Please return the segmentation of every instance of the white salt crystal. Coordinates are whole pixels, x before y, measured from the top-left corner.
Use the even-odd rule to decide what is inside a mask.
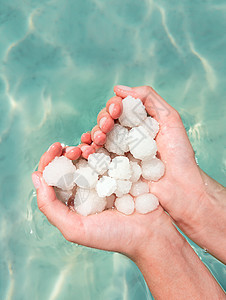
[[[83,167],[77,170],[75,174],[75,178],[74,181],[78,186],[82,188],[91,189],[95,188],[96,184],[98,180],[98,175],[92,168],[88,166],[89,167]]]
[[[121,197],[125,194],[128,194],[131,188],[132,184],[133,183],[129,180],[122,180],[118,179],[116,180],[117,182],[117,187],[115,191],[115,193],[117,197]]]
[[[130,194],[134,196],[135,197],[149,192],[149,187],[148,183],[141,180],[138,181],[133,183],[130,191]]]
[[[114,202],[116,198],[115,194],[113,194],[107,197],[106,198],[107,204],[106,205],[106,209],[109,209],[114,207]]]
[[[114,158],[110,164],[109,168],[108,173],[109,176],[117,179],[130,179],[131,175],[131,168],[130,163],[128,158],[124,156],[118,156]]]
[[[130,180],[132,182],[136,182],[138,181],[140,177],[142,172],[141,173],[141,168],[139,164],[136,162],[134,162],[130,161],[131,170],[132,174]]]
[[[143,120],[147,117],[147,113],[143,104],[141,100],[140,99],[136,99],[130,96],[127,96],[126,98],[122,100],[123,108],[123,110],[121,116],[119,117],[119,121],[121,125],[128,127],[132,127],[140,125]]]
[[[135,203],[135,207],[137,212],[143,214],[145,214],[150,212],[154,210],[159,206],[159,202],[157,197],[154,195],[150,193],[146,193],[146,194],[141,195],[137,197],[136,196]]]
[[[117,187],[117,184],[115,179],[108,176],[103,176],[103,177],[99,179],[96,185],[96,190],[100,198],[101,197],[109,196],[114,193]]]
[[[50,186],[55,186],[64,190],[68,190],[72,189],[75,184],[74,183],[74,175],[76,171],[76,167],[73,165],[72,161],[64,156],[60,156],[62,157],[55,157],[55,159],[46,166],[43,172],[43,177],[46,183]]]
[[[95,170],[98,174],[102,175],[108,170],[111,160],[110,156],[103,153],[92,153],[94,154],[90,154],[88,158],[88,163],[91,168]]]
[[[165,166],[161,160],[155,157],[153,158],[148,160],[142,161],[141,165],[142,167],[142,175],[145,179],[154,181],[158,181],[164,174],[165,170]]]
[[[157,146],[155,140],[151,138],[149,134],[145,128],[141,126],[137,127],[135,127],[130,130],[129,133],[128,139],[129,149],[133,156],[138,159],[144,160],[148,158],[152,157],[156,154],[157,150]]]
[[[69,190],[63,190],[56,187],[54,187],[54,188],[56,195],[57,199],[61,201],[66,203],[72,195],[73,193],[73,189]]]
[[[159,124],[155,119],[151,117],[147,117],[143,122],[142,120],[141,126],[143,126],[149,133],[152,138],[155,138],[159,130]]]
[[[115,124],[114,127],[107,135],[105,146],[106,149],[110,152],[117,153],[115,154],[122,155],[129,150],[128,147],[128,140],[127,142],[128,136],[128,129],[118,124]]]
[[[104,197],[99,197],[97,193],[94,189],[90,190],[81,188],[78,188],[75,196],[74,203],[74,207],[77,213],[84,216],[102,212],[105,208],[106,204],[106,198]]]
[[[117,198],[116,198],[115,202],[115,206],[117,209],[119,211],[127,215],[129,215],[133,213],[134,211],[134,202],[132,196],[131,196],[128,194],[125,195],[121,197]]]

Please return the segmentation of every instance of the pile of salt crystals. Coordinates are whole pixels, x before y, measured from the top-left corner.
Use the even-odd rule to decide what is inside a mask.
[[[156,157],[157,147],[155,138],[159,130],[159,124],[155,119],[147,115],[145,108],[140,99],[136,99],[130,96],[122,100],[123,106],[123,111],[112,131],[107,134],[107,139],[104,147],[99,149],[96,153],[89,155],[88,161],[82,158],[73,162],[63,156],[55,158],[44,170],[43,176],[48,185],[54,186],[58,199],[66,203],[72,196],[74,200],[74,207],[77,213],[85,216],[101,212],[106,209],[115,208],[119,211],[127,215],[132,214],[135,210],[139,213],[144,214],[150,212],[158,207],[159,202],[156,196],[150,193],[147,181],[157,181],[164,175],[165,167],[162,161]]]

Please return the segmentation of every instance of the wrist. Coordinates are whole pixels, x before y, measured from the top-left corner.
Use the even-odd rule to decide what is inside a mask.
[[[201,192],[199,196],[195,201],[195,205],[193,205],[193,213],[188,216],[182,216],[179,221],[177,219],[176,222],[177,226],[181,228],[184,233],[201,247],[205,249],[220,260],[225,263],[226,259],[223,249],[225,249],[226,245],[225,229],[226,223],[226,189],[220,184],[210,177],[203,171],[199,167],[200,176],[202,184],[200,187]],[[190,203],[191,207],[193,199],[191,199]]]
[[[180,234],[172,223],[171,218],[163,211],[161,207],[159,209],[151,213],[154,214],[155,212],[158,216],[152,224],[151,228],[144,228],[142,238],[135,249],[128,255],[136,264],[139,264],[139,261],[144,260],[147,258],[154,257],[157,259],[167,254],[169,248],[175,251],[179,251],[185,246],[186,240]],[[152,214],[150,217],[154,217]]]

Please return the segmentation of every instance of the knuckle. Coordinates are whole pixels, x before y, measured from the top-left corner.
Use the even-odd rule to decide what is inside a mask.
[[[174,110],[173,115],[174,113],[174,118],[179,121],[181,121],[181,117],[178,111],[176,110]]]

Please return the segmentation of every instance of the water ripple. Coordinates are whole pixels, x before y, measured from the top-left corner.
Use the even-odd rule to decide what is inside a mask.
[[[190,39],[189,44],[191,51],[200,61],[201,62],[205,72],[206,79],[211,89],[214,90],[217,84],[217,78],[215,74],[215,72],[213,68],[210,64],[208,60],[201,55],[197,50],[195,50],[194,46],[191,40]]]

